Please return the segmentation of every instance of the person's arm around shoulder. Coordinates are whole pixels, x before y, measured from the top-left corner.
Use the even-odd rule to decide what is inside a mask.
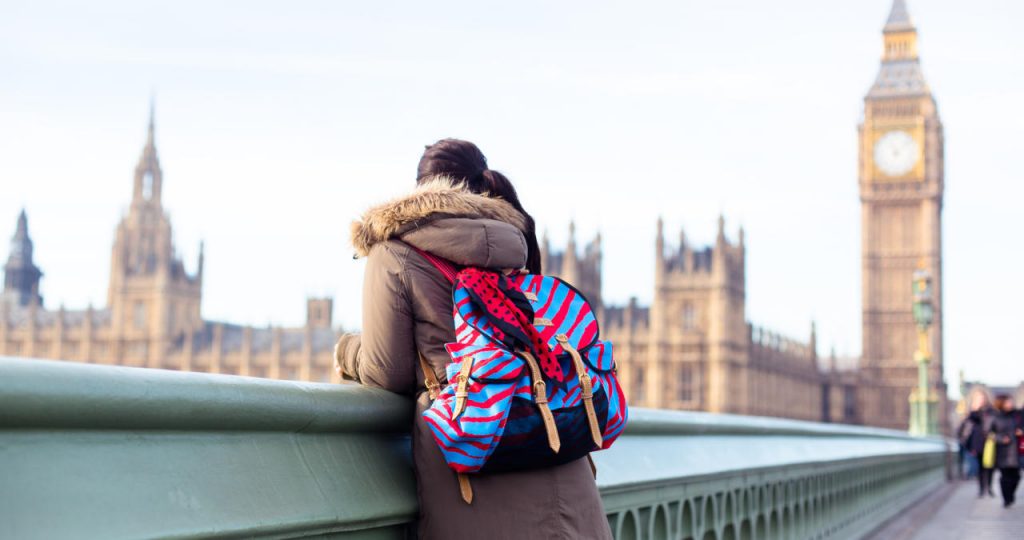
[[[364,279],[362,306],[362,334],[344,334],[335,346],[335,368],[342,378],[398,393],[411,394],[416,384],[416,351],[414,335],[415,322],[407,292],[405,258],[409,254],[390,243],[385,243],[374,247],[367,258]]]

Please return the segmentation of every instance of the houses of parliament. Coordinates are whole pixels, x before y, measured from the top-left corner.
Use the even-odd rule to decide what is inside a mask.
[[[913,271],[922,267],[930,272],[936,293],[935,322],[931,330],[930,380],[940,401],[946,398],[942,354],[942,272],[943,131],[936,104],[919,64],[916,31],[903,0],[895,0],[883,30],[883,52],[878,73],[864,99],[863,119],[856,132],[859,140],[858,177],[861,209],[862,357],[819,356],[814,327],[809,321],[807,335],[797,339],[783,337],[746,320],[746,246],[742,228],[731,236],[722,218],[713,245],[693,246],[681,232],[675,241],[667,239],[661,219],[654,226],[654,291],[652,304],[607,305],[602,301],[601,236],[579,247],[572,229],[565,249],[553,249],[546,238],[541,246],[544,271],[576,285],[597,308],[604,338],[613,342],[620,376],[632,405],[637,406],[768,416],[870,425],[905,430],[909,420],[908,397],[917,380],[911,282]],[[26,215],[19,216],[6,266],[0,317],[0,354],[302,380],[333,380],[331,348],[339,332],[331,326],[332,299],[309,299],[306,325],[298,328],[255,328],[202,320],[200,311],[203,265],[202,249],[192,275],[174,252],[170,223],[160,203],[162,181],[151,119],[148,137],[135,173],[130,210],[118,226],[113,245],[107,307],[75,311],[44,309],[39,290],[41,271],[34,265]]]
[[[81,310],[45,309],[39,287],[42,271],[35,265],[26,212],[20,214],[4,271],[4,286],[0,301],[0,355],[47,358],[96,363],[314,381],[330,381],[333,374],[333,346],[338,334],[332,327],[333,300],[329,298],[308,298],[306,326],[294,328],[253,327],[203,320],[200,313],[204,259],[201,245],[195,271],[191,275],[175,252],[171,224],[161,202],[163,179],[156,146],[152,110],[146,141],[134,173],[132,196],[128,211],[117,226],[112,251],[107,306]]]

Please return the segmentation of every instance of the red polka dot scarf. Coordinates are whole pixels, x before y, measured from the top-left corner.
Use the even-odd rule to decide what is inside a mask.
[[[562,368],[546,341],[534,327],[534,312],[530,303],[518,288],[502,273],[467,267],[458,272],[455,278],[455,288],[463,287],[480,310],[486,314],[489,322],[500,332],[494,336],[509,350],[529,350],[537,359],[545,377],[560,383],[564,382],[565,378]]]

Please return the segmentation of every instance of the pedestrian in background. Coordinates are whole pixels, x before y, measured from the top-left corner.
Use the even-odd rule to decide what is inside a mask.
[[[1009,395],[1001,394],[995,398],[995,408],[997,412],[992,423],[992,434],[995,440],[996,448],[995,466],[1000,470],[1000,486],[1005,508],[1011,507],[1015,501],[1015,493],[1020,480],[1019,444],[1018,439],[1021,434],[1017,412],[1014,408],[1012,399]]]
[[[956,471],[962,479],[973,479],[978,476],[978,457],[971,452],[971,438],[974,433],[975,424],[971,419],[971,414],[964,417],[964,421],[956,428],[956,441],[959,445],[958,466]]]
[[[1016,421],[1019,466],[1024,469],[1024,408],[1016,410],[1014,413]]]
[[[989,404],[987,397],[983,394],[977,394],[972,405],[972,411],[966,421],[970,426],[970,433],[966,443],[969,459],[978,466],[979,498],[987,495],[995,497],[992,487],[993,468],[985,467],[982,461],[985,445],[996,413]]]

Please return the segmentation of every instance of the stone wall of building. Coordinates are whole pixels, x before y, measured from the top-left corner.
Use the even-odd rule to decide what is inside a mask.
[[[735,243],[727,240],[724,219],[720,219],[715,245],[699,247],[688,245],[685,234],[680,232],[678,246],[667,246],[661,220],[658,224],[655,245],[655,288],[652,306],[641,306],[634,299],[624,306],[598,304],[601,286],[601,254],[599,237],[581,254],[576,252],[574,227],[570,227],[570,239],[564,251],[553,252],[547,239],[543,243],[543,261],[549,261],[544,271],[573,283],[573,278],[582,280],[580,287],[599,313],[602,338],[612,342],[620,378],[631,404],[636,406],[784,417],[818,421],[832,417],[823,398],[828,377],[819,369],[813,328],[808,344],[784,337],[748,323],[745,314],[745,248],[742,228]]]

